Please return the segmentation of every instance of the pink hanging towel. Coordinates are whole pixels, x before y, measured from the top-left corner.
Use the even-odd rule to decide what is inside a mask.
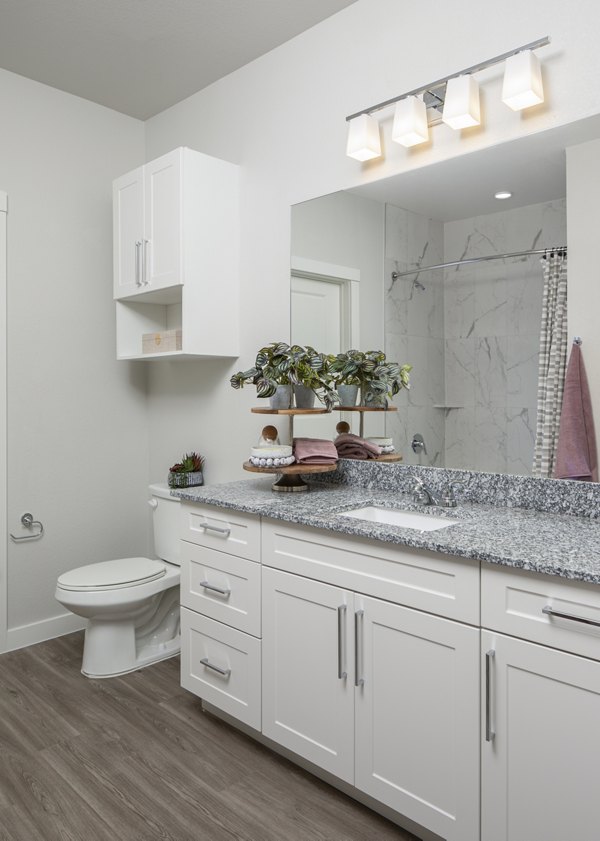
[[[568,364],[565,381],[560,423],[555,472],[553,477],[598,482],[598,461],[594,425],[589,387],[580,345],[574,342]]]

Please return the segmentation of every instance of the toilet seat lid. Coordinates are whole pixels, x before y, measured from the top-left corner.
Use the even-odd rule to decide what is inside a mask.
[[[61,575],[58,579],[58,586],[67,590],[80,590],[109,589],[137,585],[155,580],[165,575],[166,569],[164,562],[140,557],[111,560],[88,565],[71,570]]]

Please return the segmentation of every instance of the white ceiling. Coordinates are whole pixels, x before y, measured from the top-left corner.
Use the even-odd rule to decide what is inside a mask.
[[[350,5],[357,0],[0,0],[0,67],[141,119],[146,119],[205,87]]]
[[[590,118],[448,160],[441,163],[423,167],[358,187],[350,191],[369,199],[389,203],[443,222],[478,216],[564,197],[566,193],[566,148],[600,136],[600,116]],[[494,199],[494,192],[505,188],[514,193],[510,199],[501,201]]]

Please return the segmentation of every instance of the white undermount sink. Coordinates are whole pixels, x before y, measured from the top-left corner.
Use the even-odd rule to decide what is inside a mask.
[[[395,509],[378,506],[367,506],[354,510],[340,513],[341,516],[363,520],[370,522],[396,526],[423,531],[432,531],[442,529],[457,524],[458,520],[427,514],[399,509]]]

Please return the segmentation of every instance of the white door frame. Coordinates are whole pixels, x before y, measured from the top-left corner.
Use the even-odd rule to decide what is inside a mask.
[[[343,309],[342,330],[348,344],[348,349],[358,348],[360,343],[359,308],[360,270],[350,267],[341,266],[311,259],[291,256],[291,276],[338,283],[342,289],[342,305]]]
[[[7,228],[8,198],[6,192],[0,190],[0,652],[6,651],[7,645],[8,598],[7,529],[7,328],[6,308],[7,285]]]

